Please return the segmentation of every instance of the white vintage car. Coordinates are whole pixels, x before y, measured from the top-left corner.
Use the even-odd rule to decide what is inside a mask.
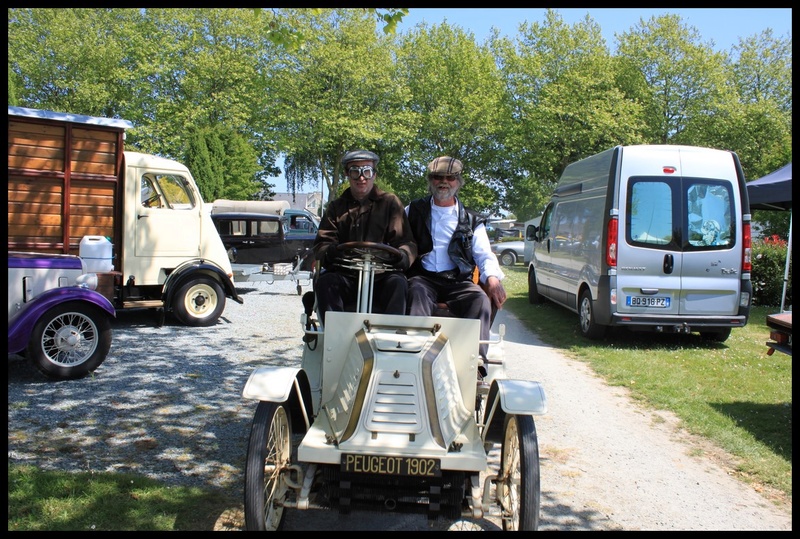
[[[489,341],[487,388],[477,382],[480,321],[471,319],[374,314],[370,312],[374,274],[390,270],[401,252],[386,245],[359,242],[340,245],[345,267],[361,271],[361,289],[356,312],[328,312],[323,328],[311,291],[304,296],[302,367],[261,366],[252,373],[243,390],[243,397],[257,402],[249,439],[245,477],[245,521],[247,530],[281,530],[286,511],[327,508],[347,514],[351,509],[422,513],[433,519],[481,519],[491,514],[499,517],[505,530],[536,530],[539,521],[540,499],[539,452],[534,416],[546,413],[546,393],[537,381],[506,379],[503,358],[504,325]],[[488,455],[494,444],[501,444],[500,466],[491,467]]]

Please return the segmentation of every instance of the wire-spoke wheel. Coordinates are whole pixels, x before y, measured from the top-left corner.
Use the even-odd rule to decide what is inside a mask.
[[[285,510],[284,504],[289,493],[287,478],[290,471],[292,447],[292,438],[289,409],[283,403],[265,402],[261,401],[258,406],[252,423],[247,455],[245,479],[245,523],[247,531],[277,531],[282,528]]]
[[[504,435],[502,446],[500,470],[497,482],[497,497],[502,513],[502,528],[507,531],[535,531],[538,527],[540,504],[540,481],[538,443],[533,416],[517,415],[508,415],[505,420]]]

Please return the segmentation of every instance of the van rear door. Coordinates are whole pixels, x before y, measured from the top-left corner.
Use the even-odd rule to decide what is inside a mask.
[[[623,149],[620,172],[620,195],[625,197],[620,205],[620,223],[624,225],[624,237],[620,236],[617,279],[617,313],[668,315],[733,315],[737,313],[741,274],[741,231],[735,216],[741,214],[740,199],[735,194],[738,184],[732,153],[704,148],[643,146]]]

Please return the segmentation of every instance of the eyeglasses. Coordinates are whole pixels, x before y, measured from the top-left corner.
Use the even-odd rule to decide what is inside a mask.
[[[440,181],[445,180],[449,182],[454,182],[458,180],[458,176],[450,175],[433,174],[429,176],[429,179],[433,181]]]
[[[351,166],[347,171],[349,178],[353,180],[358,180],[362,175],[366,180],[372,179],[375,173],[374,167],[370,166],[363,166],[359,167],[355,166]]]

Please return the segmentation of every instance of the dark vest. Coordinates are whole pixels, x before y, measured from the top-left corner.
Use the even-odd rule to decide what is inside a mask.
[[[486,216],[468,209],[456,197],[456,202],[458,209],[458,224],[448,247],[448,253],[456,268],[456,280],[460,281],[472,279],[475,263],[472,248],[472,239],[475,228],[481,224],[486,224]],[[431,203],[432,195],[412,201],[409,205],[408,215],[414,237],[418,247],[418,256],[408,272],[409,276],[428,273],[422,266],[421,257],[433,250],[433,241],[431,233]]]

